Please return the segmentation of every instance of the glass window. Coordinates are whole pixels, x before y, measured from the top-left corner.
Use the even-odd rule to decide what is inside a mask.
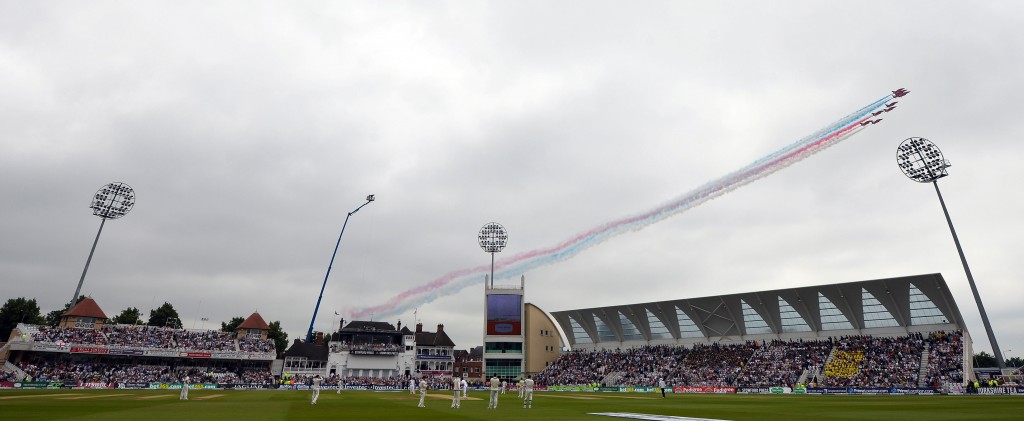
[[[623,334],[623,341],[632,340],[644,340],[643,336],[632,321],[620,311],[619,314],[619,319]]]
[[[574,342],[578,344],[589,344],[593,343],[592,339],[589,336],[578,322],[574,319],[570,317],[569,319],[572,330],[572,334],[574,339]]]
[[[782,331],[785,333],[794,332],[808,332],[812,330],[808,324],[793,307],[780,296],[779,295],[778,300],[780,312],[780,319],[782,327]]]
[[[517,353],[521,354],[523,351],[523,344],[520,342],[485,342],[485,353]]]
[[[819,309],[821,321],[821,330],[825,331],[830,330],[837,330],[854,329],[849,320],[829,299],[819,292],[818,295]]]
[[[678,307],[676,307],[677,318],[680,329],[680,338],[696,338],[705,336],[690,318]]]
[[[608,325],[596,315],[593,315],[594,321],[600,342],[617,342],[618,340],[614,333],[613,333]]]
[[[522,372],[522,360],[518,359],[490,359],[486,361],[485,374],[488,378],[496,375],[500,378],[505,379],[513,379],[519,377]]]
[[[661,320],[659,319],[648,309],[646,311],[651,332],[651,339],[672,339],[671,333]]]
[[[867,328],[886,327],[899,326],[898,322],[894,319],[891,313],[867,290],[862,288],[862,297],[864,320],[864,326]]]
[[[947,319],[928,297],[921,292],[915,285],[910,284],[909,304],[911,317],[911,325],[941,324],[949,323]]]
[[[741,300],[741,304],[746,334],[759,334],[772,333],[772,331],[760,314],[749,305],[745,300]]]

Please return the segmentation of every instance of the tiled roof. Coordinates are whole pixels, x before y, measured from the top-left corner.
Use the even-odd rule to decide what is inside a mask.
[[[270,328],[264,319],[260,316],[258,312],[254,312],[244,321],[235,329],[256,329],[269,330]]]
[[[74,306],[63,314],[62,316],[66,316],[87,317],[101,319],[107,319],[107,317],[95,301],[91,298],[87,297]]]
[[[421,332],[415,334],[415,341],[417,346],[447,346],[454,347],[455,345],[445,332],[441,331],[442,332]]]

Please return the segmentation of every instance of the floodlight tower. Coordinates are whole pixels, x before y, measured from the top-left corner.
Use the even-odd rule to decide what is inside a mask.
[[[491,254],[491,268],[490,281],[493,286],[494,279],[494,254],[503,250],[507,243],[508,236],[506,230],[501,224],[495,222],[491,222],[484,225],[480,230],[478,234],[478,241],[481,248],[486,252]]]
[[[937,180],[948,175],[946,169],[952,165],[943,158],[941,151],[933,143],[926,139],[918,137],[912,137],[905,140],[898,146],[897,153],[898,166],[907,177],[916,182],[933,184],[942,208],[977,305],[999,368],[1004,369],[1005,363],[974,280],[942,196],[937,184]]]
[[[125,183],[115,181],[104,186],[96,192],[90,205],[94,215],[101,217],[101,223],[88,257],[75,292],[70,301],[69,306],[73,307],[79,295],[101,233],[107,219],[117,219],[127,214],[135,204],[135,195],[133,189]]]
[[[348,221],[350,217],[362,208],[375,200],[375,195],[371,194],[366,197],[366,202],[347,214],[340,233],[325,276],[322,286],[307,334],[306,341],[308,343],[312,342],[312,334],[314,324],[322,298],[323,293],[340,244],[341,239]]]

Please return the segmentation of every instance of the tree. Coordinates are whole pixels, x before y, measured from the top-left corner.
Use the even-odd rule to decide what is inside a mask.
[[[275,321],[269,324],[270,329],[267,337],[274,341],[278,359],[282,356],[286,349],[288,344],[288,334],[281,329],[280,321]]]
[[[221,326],[221,330],[225,332],[234,332],[240,324],[244,322],[245,319],[242,317],[233,317],[228,323],[222,322]]]
[[[6,341],[18,323],[37,324],[41,324],[44,320],[40,313],[40,309],[35,299],[27,299],[23,297],[9,299],[0,310],[0,341]]]
[[[68,311],[72,306],[71,304],[66,304],[62,309],[54,310],[48,313],[45,317],[45,324],[51,327],[55,327],[59,324],[62,317],[64,313]],[[77,304],[86,298],[86,295],[81,295],[76,299],[74,304]]]
[[[982,351],[974,355],[974,367],[997,367],[998,365],[994,356],[984,351]]]
[[[151,310],[148,323],[147,324],[151,326],[164,326],[179,329],[183,327],[178,314],[171,304],[166,302],[157,309]]]
[[[124,309],[120,314],[111,319],[111,323],[116,324],[126,324],[133,325],[141,323],[141,314],[140,310],[134,307],[129,307]]]

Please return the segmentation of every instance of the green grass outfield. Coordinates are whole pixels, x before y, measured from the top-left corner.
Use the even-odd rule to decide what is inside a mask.
[[[516,394],[510,393],[502,396],[498,410],[487,410],[487,392],[472,391],[459,409],[450,408],[450,393],[437,391],[428,394],[425,408],[417,408],[418,396],[403,392],[343,391],[340,395],[332,391],[322,391],[318,406],[310,405],[311,391],[252,391],[218,390],[190,391],[190,401],[179,401],[177,391],[159,390],[0,390],[0,419],[7,421],[68,419],[81,420],[303,420],[319,418],[357,420],[463,420],[528,419],[563,420],[623,420],[619,418],[588,415],[597,412],[631,413],[739,421],[748,420],[818,421],[827,420],[983,420],[1024,420],[1024,396],[821,396],[799,395],[670,395],[663,400],[659,394],[622,393],[582,393],[554,392],[536,393],[533,409],[524,409]]]

